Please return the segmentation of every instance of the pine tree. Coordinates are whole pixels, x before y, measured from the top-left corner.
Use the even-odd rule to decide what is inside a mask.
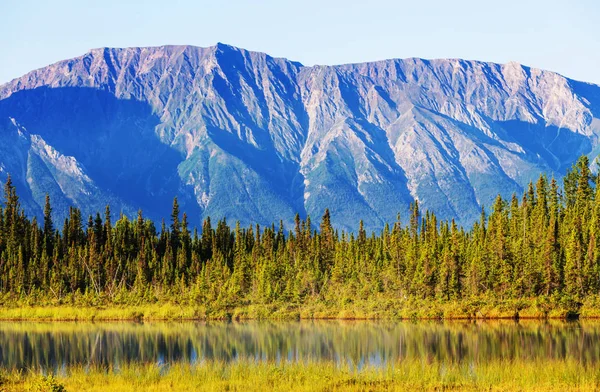
[[[47,254],[53,254],[53,249],[54,227],[52,217],[52,208],[50,202],[50,197],[47,193],[45,197],[44,215],[43,238],[45,245],[45,247]]]
[[[176,254],[180,245],[180,238],[181,226],[179,218],[180,211],[178,201],[176,196],[173,201],[172,211],[171,216],[171,236],[170,234],[171,242],[171,247]]]

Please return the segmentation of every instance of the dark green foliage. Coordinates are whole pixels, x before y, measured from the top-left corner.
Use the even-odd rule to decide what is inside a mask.
[[[9,177],[4,189],[5,204],[0,208],[0,293],[23,297],[41,295],[60,300],[70,294],[116,300],[124,295],[135,295],[143,301],[152,301],[156,293],[190,292],[197,301],[208,306],[222,306],[319,301],[330,304],[347,304],[357,300],[408,298],[449,301],[473,298],[495,298],[501,300],[542,297],[577,303],[600,292],[600,190],[584,156],[566,176],[563,195],[555,181],[542,176],[535,184],[531,184],[520,199],[514,194],[510,201],[497,196],[488,218],[483,208],[480,220],[467,232],[454,222],[439,221],[432,212],[419,210],[418,202],[412,204],[406,227],[398,221],[377,235],[367,233],[360,221],[357,233],[338,232],[332,228],[329,209],[322,217],[318,231],[314,231],[309,217],[304,221],[297,214],[293,230],[286,232],[282,223],[263,228],[258,225],[244,228],[237,223],[233,229],[222,219],[214,227],[209,218],[204,222],[201,233],[189,229],[187,214],[181,214],[175,198],[169,227],[163,222],[160,232],[139,211],[134,221],[123,215],[113,224],[110,209],[84,220],[77,208],[71,208],[61,230],[56,230],[52,221],[50,199],[46,199],[43,225],[28,219],[21,208],[15,189]]]

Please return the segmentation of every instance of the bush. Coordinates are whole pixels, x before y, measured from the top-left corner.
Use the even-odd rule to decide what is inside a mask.
[[[60,383],[56,379],[53,375],[48,375],[50,376],[43,377],[37,382],[33,386],[32,390],[36,392],[66,392],[66,388]]]

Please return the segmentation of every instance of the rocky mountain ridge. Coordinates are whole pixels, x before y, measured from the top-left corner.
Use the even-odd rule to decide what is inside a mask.
[[[581,153],[597,157],[600,131],[600,87],[515,63],[500,64],[452,59],[442,60],[400,59],[334,66],[304,66],[299,63],[217,43],[214,47],[169,46],[148,48],[95,49],[82,56],[45,67],[0,86],[0,177],[9,172],[16,180],[25,205],[39,214],[46,191],[61,209],[73,203],[87,213],[101,209],[107,203],[131,217],[139,207],[155,220],[168,216],[173,196],[177,196],[195,225],[206,216],[266,224],[282,219],[290,227],[296,212],[318,218],[327,207],[337,228],[355,229],[360,218],[370,230],[395,220],[398,213],[405,217],[412,200],[444,217],[469,225],[499,192],[505,196],[520,191],[543,171],[560,177]]]

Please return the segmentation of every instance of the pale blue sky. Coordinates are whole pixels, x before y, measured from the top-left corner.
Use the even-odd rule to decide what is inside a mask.
[[[154,0],[138,1],[116,0],[0,0],[0,84],[32,70],[63,59],[79,56],[94,47],[156,46],[166,44],[185,44],[208,46],[221,42],[302,62],[307,65],[318,64],[334,64],[406,57],[443,58],[449,57],[502,62],[513,60],[527,65],[556,71],[576,79],[600,83],[600,4],[599,0],[532,1],[440,0],[384,1],[326,0],[212,1]]]

